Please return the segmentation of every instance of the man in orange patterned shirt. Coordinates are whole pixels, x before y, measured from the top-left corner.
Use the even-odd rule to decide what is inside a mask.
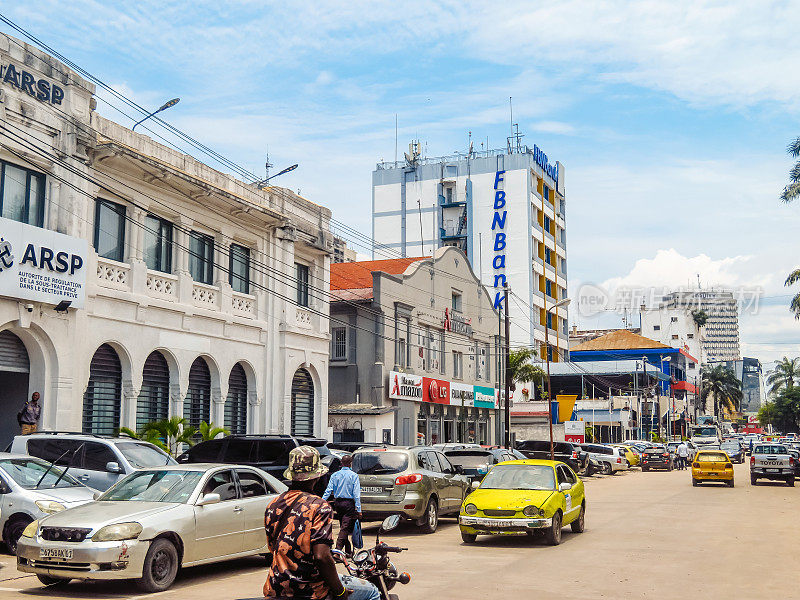
[[[321,464],[318,450],[308,446],[301,446],[290,451],[289,467],[284,474],[285,478],[291,481],[290,489],[274,499],[267,508],[265,515],[265,525],[272,561],[264,587],[264,596],[270,598],[288,598],[308,600],[380,600],[380,595],[376,587],[365,581],[349,576],[338,576],[331,551],[332,540],[333,512],[329,504],[312,492],[319,477],[327,473],[327,467]]]

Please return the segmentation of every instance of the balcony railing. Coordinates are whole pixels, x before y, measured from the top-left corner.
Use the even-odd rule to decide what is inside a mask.
[[[173,301],[177,298],[178,279],[175,275],[153,271],[147,271],[146,285],[149,293],[153,296]]]
[[[194,282],[192,289],[192,300],[194,305],[201,308],[218,309],[220,301],[220,291],[217,287],[196,282]]]
[[[130,265],[107,259],[102,258],[98,258],[97,265],[97,282],[99,286],[120,290],[129,290],[131,286],[131,269]]]

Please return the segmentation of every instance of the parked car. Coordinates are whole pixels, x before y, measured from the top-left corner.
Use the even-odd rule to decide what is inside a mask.
[[[701,449],[696,456],[692,464],[692,485],[696,486],[701,483],[711,481],[720,481],[725,483],[730,487],[734,487],[734,471],[730,456],[723,450],[715,450]]]
[[[793,459],[795,479],[800,478],[800,451],[793,446],[787,448],[790,455]]]
[[[542,530],[545,534],[549,544],[554,545],[560,544],[562,527],[569,524],[575,533],[583,532],[585,520],[585,497],[584,484],[571,468],[559,461],[541,460],[524,460],[503,463],[493,467],[477,489],[465,500],[459,515],[459,525],[462,539],[466,544],[474,543],[479,535],[523,535]]]
[[[495,449],[469,448],[469,449],[450,450],[443,452],[454,466],[460,466],[470,482],[482,480],[492,466],[498,463],[510,460],[517,460],[521,458],[526,458],[516,450]]]
[[[586,469],[588,458],[588,454],[580,445],[569,442],[553,442],[554,455],[554,459],[565,463],[574,471],[579,472]],[[526,441],[517,441],[515,447],[519,451],[527,458],[534,459],[549,460],[551,456],[550,440],[528,440]]]
[[[729,457],[731,461],[740,464],[745,462],[745,454],[743,448],[737,440],[724,441],[720,446],[720,450],[726,453]]]
[[[326,447],[331,450],[337,449],[351,453],[361,448],[376,447],[382,447],[391,446],[392,444],[379,443],[375,442],[327,442]]]
[[[15,436],[10,446],[10,453],[34,456],[68,469],[69,474],[87,486],[103,492],[119,480],[137,469],[175,464],[175,460],[155,445],[139,440],[127,437],[114,437],[80,433],[43,431],[23,436]]]
[[[483,447],[479,444],[475,443],[437,443],[430,446],[441,452],[445,452],[451,450],[456,450],[474,448],[479,449]]]
[[[755,445],[750,460],[750,469],[751,485],[757,485],[758,479],[763,478],[773,480],[784,480],[790,487],[795,485],[795,468],[794,459],[788,451],[786,446],[775,443]]]
[[[415,521],[424,533],[433,533],[437,529],[440,515],[458,514],[461,504],[469,489],[469,483],[461,468],[453,465],[445,455],[430,446],[396,447],[387,448],[366,448],[358,450],[353,454],[352,470],[359,475],[361,487],[362,514],[365,521],[381,520],[390,515],[397,514],[406,519]]]
[[[698,448],[694,443],[689,440],[681,442],[682,441],[671,441],[667,443],[667,447],[674,457],[677,457],[677,450],[678,446],[682,443],[686,445],[689,453],[688,456],[688,461],[691,462],[694,458],[697,452]]]
[[[293,448],[303,445],[315,447],[320,452],[321,462],[330,469],[327,475],[319,479],[315,490],[320,496],[324,491],[330,474],[341,468],[341,459],[328,449],[326,439],[268,434],[255,434],[253,435],[233,435],[201,442],[190,448],[178,457],[178,464],[209,463],[236,464],[258,467],[282,481],[289,462],[289,453]]]
[[[56,467],[42,460],[28,456],[0,452],[0,529],[3,541],[11,554],[15,554],[17,542],[25,528],[33,521],[59,511],[91,501],[96,491],[83,485],[60,467]]]
[[[267,505],[276,495],[288,489],[284,484],[268,474],[253,467],[200,464],[161,467],[136,471],[105,492],[97,501],[63,511],[32,522],[23,533],[17,548],[18,570],[34,574],[46,585],[62,584],[72,579],[136,579],[139,587],[146,592],[163,591],[172,585],[179,568],[265,553],[267,549],[264,516]]]
[[[625,459],[627,462],[629,467],[639,466],[640,461],[641,451],[635,447],[631,445],[618,444],[614,446],[623,450]]]
[[[672,471],[674,467],[674,455],[663,445],[657,445],[646,449],[642,456],[641,467],[642,471],[648,471],[652,469],[662,469]]]
[[[623,471],[629,468],[624,449],[617,448],[609,445],[591,443],[593,444],[583,444],[582,448],[588,452],[590,457],[594,458],[601,463],[604,474],[613,474],[619,471]]]

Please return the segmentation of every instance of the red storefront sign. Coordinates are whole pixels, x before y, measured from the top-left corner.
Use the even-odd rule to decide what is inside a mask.
[[[450,385],[448,381],[423,377],[423,401],[426,402],[449,405],[450,403]]]
[[[565,434],[565,441],[574,443],[583,444],[585,441],[585,436],[583,435],[571,435]]]

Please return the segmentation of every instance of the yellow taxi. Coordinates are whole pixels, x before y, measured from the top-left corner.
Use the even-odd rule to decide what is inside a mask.
[[[562,527],[570,525],[573,532],[581,533],[584,529],[586,503],[583,483],[569,466],[559,461],[541,460],[517,460],[498,463],[492,468],[479,485],[464,501],[460,509],[459,522],[462,539],[467,544],[475,542],[478,535],[532,535],[535,531],[544,532],[548,543],[555,545],[560,544]]]
[[[725,483],[730,487],[734,487],[734,474],[732,461],[728,455],[722,450],[699,450],[692,463],[692,485],[695,486],[702,482],[711,481],[720,481]]]
[[[622,449],[623,449],[625,453],[625,457],[631,467],[640,465],[640,457],[639,453],[634,450],[633,447],[625,444],[620,444],[615,446]]]

